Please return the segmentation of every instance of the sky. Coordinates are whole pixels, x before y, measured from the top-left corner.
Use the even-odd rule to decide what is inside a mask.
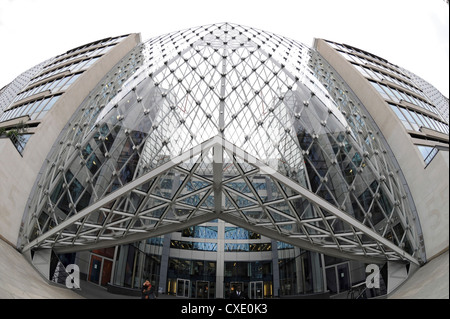
[[[78,46],[101,39],[135,32],[140,33],[143,41],[171,32],[214,23],[229,22],[264,30],[295,40],[311,47],[314,38],[321,38],[347,44],[375,54],[418,75],[436,87],[444,96],[449,97],[449,5],[443,0],[271,0],[116,0],[0,0],[0,88],[6,85],[23,72],[49,58],[63,53]]]

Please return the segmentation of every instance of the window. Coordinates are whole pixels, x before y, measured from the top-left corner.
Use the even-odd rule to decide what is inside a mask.
[[[428,165],[432,160],[434,158],[438,151],[438,149],[434,147],[428,146],[417,145],[418,148],[423,158],[425,163]]]
[[[381,94],[383,98],[390,100],[390,98],[388,94],[386,94],[386,93],[381,87],[378,83],[370,81],[370,82],[375,89],[380,93],[378,94]]]
[[[425,127],[431,127],[431,125],[428,120],[427,117],[420,113],[417,113],[417,115],[424,124]]]
[[[407,130],[413,130],[412,126],[409,123],[406,119],[403,114],[399,109],[398,107],[392,104],[389,104],[397,116],[401,121]]]
[[[61,89],[62,91],[67,90],[70,86],[72,84],[76,81],[81,74],[81,73],[77,74],[76,74],[72,76],[69,80],[70,81],[67,81]]]
[[[59,96],[55,96],[48,98],[44,99],[42,103],[36,109],[33,113],[31,117],[32,120],[37,119],[42,119],[45,115],[52,107],[57,100],[58,100],[60,96],[58,95]]]
[[[410,111],[411,116],[413,117],[415,121],[419,126],[426,127],[426,124],[422,122],[418,116],[414,111]]]
[[[400,109],[403,113],[405,116],[405,117],[409,122],[415,131],[419,131],[419,125],[412,116],[411,113],[413,113],[413,112],[403,108],[400,108]]]

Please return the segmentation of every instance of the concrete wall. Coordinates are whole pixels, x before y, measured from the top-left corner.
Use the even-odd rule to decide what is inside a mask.
[[[23,215],[28,198],[41,168],[56,139],[74,112],[93,88],[103,77],[120,59],[140,42],[140,34],[132,34],[119,43],[79,77],[59,99],[47,114],[35,131],[34,135],[29,139],[22,157],[8,138],[0,139],[0,237],[15,246],[17,242]]]
[[[416,207],[422,229],[427,259],[431,259],[449,247],[449,151],[440,151],[427,168],[420,153],[402,124],[386,102],[360,73],[338,53],[331,48],[325,41],[316,39],[315,46],[317,50],[333,67],[348,84],[364,105],[375,121],[391,148],[405,177]]]

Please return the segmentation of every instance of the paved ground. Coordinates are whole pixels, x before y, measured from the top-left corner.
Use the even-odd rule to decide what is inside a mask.
[[[0,299],[63,299],[84,298],[68,289],[48,284],[34,268],[24,257],[24,256],[14,249],[7,243],[0,239]]]
[[[406,281],[398,290],[393,292],[389,297],[391,299],[449,299],[449,250],[447,252],[432,260],[424,266],[417,270],[413,275],[413,277]]]
[[[9,245],[0,239],[0,299],[78,299],[82,298],[91,299],[138,299],[138,297],[134,297],[110,294],[105,289],[84,281],[80,283],[82,290],[78,292],[50,284],[43,279],[23,256],[17,251]],[[431,261],[414,273],[414,275],[388,297],[392,299],[449,299],[449,251],[436,258]],[[159,296],[162,298],[175,298],[167,296]]]

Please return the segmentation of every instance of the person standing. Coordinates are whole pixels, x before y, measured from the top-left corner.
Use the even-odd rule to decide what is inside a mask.
[[[245,295],[242,292],[239,286],[235,287],[234,287],[233,291],[230,296],[230,299],[246,299]]]
[[[150,294],[152,293],[151,288],[152,290],[152,286],[148,279],[143,284],[142,288],[141,289],[141,299],[150,299]]]

